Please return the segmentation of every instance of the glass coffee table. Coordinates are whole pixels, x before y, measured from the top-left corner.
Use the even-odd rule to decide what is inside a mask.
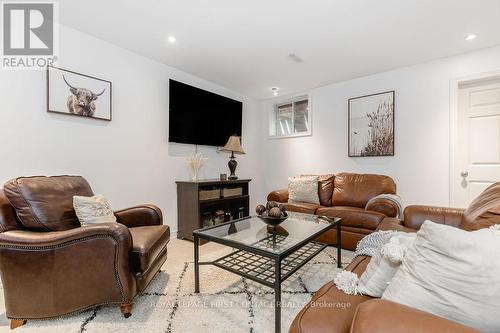
[[[326,217],[307,214],[289,212],[289,218],[275,228],[269,226],[257,217],[249,217],[193,231],[194,243],[195,293],[199,293],[200,288],[199,275],[199,266],[211,264],[274,289],[275,297],[275,332],[279,333],[281,329],[281,283],[327,247],[329,245],[314,240],[329,230],[336,228],[337,232],[337,266],[341,268],[341,229],[340,218],[331,219]],[[225,245],[232,248],[232,252],[213,261],[207,262],[199,262],[199,255],[200,239],[206,240]]]

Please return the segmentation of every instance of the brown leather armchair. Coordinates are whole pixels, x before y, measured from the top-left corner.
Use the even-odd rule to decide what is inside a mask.
[[[58,176],[54,177],[21,177],[8,182],[0,192],[0,273],[2,279],[7,317],[11,320],[11,329],[21,326],[29,319],[42,319],[56,317],[107,304],[119,304],[125,318],[130,317],[134,297],[145,288],[158,272],[167,257],[167,245],[170,235],[168,226],[162,224],[162,212],[154,205],[142,205],[114,212],[118,223],[103,223],[81,226],[73,209],[72,200],[74,195],[92,196],[93,192],[85,179],[77,176]]]
[[[329,282],[317,291],[310,302],[303,308],[295,318],[288,333],[355,333],[376,332],[392,333],[415,332],[446,332],[475,333],[479,331],[431,314],[389,301],[362,295],[348,295],[337,289],[333,282]],[[500,181],[489,187],[465,209],[414,205],[405,208],[403,221],[393,218],[385,218],[379,226],[378,230],[395,230],[409,232],[417,232],[424,221],[428,220],[460,228],[469,231],[485,228],[500,223]],[[357,256],[346,269],[361,276],[366,269],[371,257],[363,256]]]

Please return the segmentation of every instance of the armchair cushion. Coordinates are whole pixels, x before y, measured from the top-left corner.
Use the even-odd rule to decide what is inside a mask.
[[[148,269],[155,260],[165,249],[170,239],[170,231],[168,226],[164,225],[160,225],[158,226],[150,226],[129,228],[132,238],[133,244],[131,256],[132,269],[137,273],[142,273],[148,270]]]
[[[13,207],[8,200],[5,195],[3,189],[0,189],[0,232],[4,232],[6,231],[19,229],[22,226],[16,217],[16,213]]]
[[[73,196],[93,196],[93,192],[88,183],[85,179],[79,176],[66,176],[46,177],[40,176],[38,177],[21,177],[8,181],[4,186],[4,191],[6,196],[11,204],[15,209],[18,217],[23,226],[28,230],[45,231],[58,231],[71,229],[81,226],[73,208]]]

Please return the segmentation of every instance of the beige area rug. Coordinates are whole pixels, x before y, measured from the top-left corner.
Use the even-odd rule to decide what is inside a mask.
[[[30,321],[24,326],[15,330],[14,333],[33,332],[50,333],[139,332],[169,333],[186,332],[244,332],[257,333],[274,331],[274,294],[272,289],[213,266],[201,266],[200,271],[201,294],[194,294],[193,242],[173,239],[169,245],[169,257],[158,275],[144,292],[136,297],[132,316],[126,320],[121,314],[118,307],[106,306],[59,319],[39,321]],[[339,270],[336,266],[336,249],[328,247],[282,284],[282,331],[286,333],[294,317],[311,298],[312,294],[328,281],[332,280]],[[215,259],[228,252],[230,249],[211,243],[201,246],[201,261]],[[0,305],[0,332],[8,332],[10,326],[5,314],[2,289]],[[353,253],[343,249],[342,254],[343,268],[352,261]]]

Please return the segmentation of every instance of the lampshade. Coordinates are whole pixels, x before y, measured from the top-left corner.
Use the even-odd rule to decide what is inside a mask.
[[[240,139],[238,136],[232,135],[234,136],[230,136],[226,144],[221,150],[224,151],[228,152],[232,152],[236,154],[245,154],[245,153],[242,148],[240,143]]]

